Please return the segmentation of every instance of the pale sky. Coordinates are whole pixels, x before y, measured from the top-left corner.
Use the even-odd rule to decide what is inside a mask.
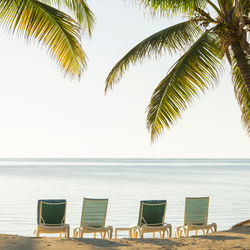
[[[159,61],[145,60],[143,64],[131,68],[117,86],[105,96],[104,93],[105,79],[114,64],[133,46],[148,36],[176,22],[174,19],[152,19],[141,10],[133,5],[120,0],[91,0],[90,5],[96,16],[97,22],[92,39],[83,38],[83,46],[89,58],[87,70],[80,81],[64,78],[62,73],[58,70],[56,65],[47,54],[45,49],[26,43],[25,41],[0,30],[1,40],[0,52],[1,56],[0,109],[0,157],[167,157],[215,157],[250,157],[250,141],[242,125],[240,117],[240,111],[234,95],[229,68],[225,67],[218,86],[194,102],[191,108],[183,114],[183,118],[175,126],[151,146],[150,135],[145,126],[146,116],[145,111],[154,89],[177,58],[164,54]]]

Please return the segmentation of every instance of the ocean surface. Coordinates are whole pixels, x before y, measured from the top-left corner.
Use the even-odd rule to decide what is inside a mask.
[[[96,198],[109,198],[107,218],[107,224],[116,227],[125,227],[135,224],[138,218],[139,201],[146,199],[167,199],[166,222],[172,224],[173,228],[179,225],[183,224],[185,196],[210,196],[209,222],[216,222],[219,230],[224,230],[229,228],[234,224],[250,218],[250,159],[115,159],[93,159],[48,158],[38,159],[6,159],[0,159],[0,233],[7,233],[28,236],[32,236],[36,225],[37,199],[60,199],[64,198],[68,201],[67,208],[66,223],[70,224],[71,230],[79,225],[81,213],[83,197]],[[127,237],[126,232],[121,232],[119,237]]]

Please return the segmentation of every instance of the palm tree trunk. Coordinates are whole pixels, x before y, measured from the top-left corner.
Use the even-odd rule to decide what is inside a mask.
[[[236,41],[231,44],[231,45],[233,52],[235,58],[240,72],[243,79],[246,85],[249,94],[250,96],[250,67],[249,60],[247,57],[240,44],[238,41]]]

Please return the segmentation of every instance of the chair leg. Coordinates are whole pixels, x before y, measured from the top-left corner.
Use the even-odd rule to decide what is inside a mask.
[[[82,231],[82,229],[79,233],[79,238],[83,238],[83,234],[84,234]]]
[[[35,237],[39,237],[40,235],[39,228],[37,226],[37,229],[35,233]]]
[[[78,229],[76,230],[74,229],[73,233],[73,237],[76,238],[78,238],[78,233],[79,235]]]
[[[139,233],[141,240],[143,238],[143,234],[144,234],[142,229],[139,229]]]
[[[161,236],[161,238],[164,238],[165,236],[165,230],[163,230]]]
[[[134,230],[133,236],[135,237],[133,238],[137,238],[138,234],[137,230]]]
[[[182,233],[184,233],[184,230],[181,229],[179,232],[179,237],[182,237]]]
[[[217,224],[216,223],[212,223],[211,227],[214,229],[214,232],[217,232]]]
[[[129,238],[133,238],[132,228],[131,230],[130,228],[129,233]]]
[[[168,237],[171,238],[172,236],[172,225],[169,229],[168,227]]]
[[[180,232],[181,234],[181,228],[179,227],[180,228],[176,228],[174,236],[176,238],[180,238],[181,237]],[[169,231],[173,231],[171,230],[173,229],[169,230]],[[170,235],[170,232],[169,233]]]
[[[113,229],[114,228],[110,228],[109,233],[109,239],[112,239]]]

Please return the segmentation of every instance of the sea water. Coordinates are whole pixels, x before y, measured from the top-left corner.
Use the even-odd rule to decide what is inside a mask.
[[[82,206],[83,197],[94,198],[109,198],[107,218],[106,225],[111,225],[115,227],[127,227],[137,223],[140,200],[163,199],[167,200],[166,222],[175,227],[183,224],[184,216],[185,197],[201,197],[210,196],[209,217],[209,223],[216,222],[219,230],[229,229],[234,224],[250,218],[250,159],[126,159],[68,159],[44,159],[0,159],[0,233],[4,233],[31,236],[36,227],[37,199],[67,199],[67,206],[66,223],[70,224],[72,235],[72,228],[79,226]],[[121,232],[119,237],[127,237],[126,232]]]

